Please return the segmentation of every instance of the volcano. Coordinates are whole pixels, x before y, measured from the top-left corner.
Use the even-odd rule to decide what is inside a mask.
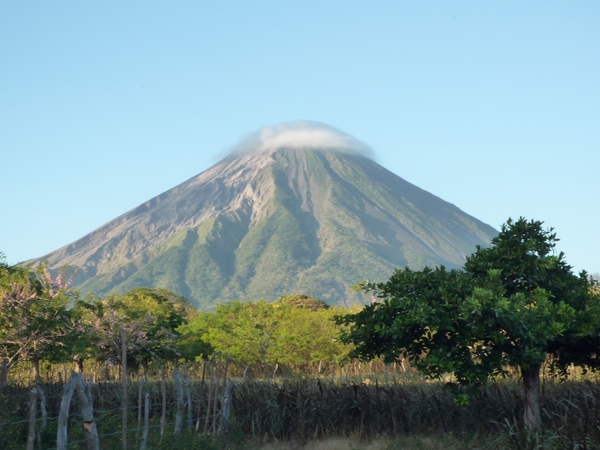
[[[207,170],[113,220],[75,242],[31,262],[35,264],[48,260],[52,269],[68,264],[78,267],[75,283],[79,290],[101,296],[111,292],[119,293],[142,286],[167,288],[188,298],[200,308],[206,310],[226,301],[274,300],[285,294],[305,293],[333,305],[364,304],[365,296],[349,288],[360,280],[387,280],[396,267],[419,269],[427,265],[461,266],[478,245],[486,246],[497,231],[451,204],[393,174],[374,161],[366,145],[339,130],[318,123],[299,121],[266,128],[243,140],[232,153]]]

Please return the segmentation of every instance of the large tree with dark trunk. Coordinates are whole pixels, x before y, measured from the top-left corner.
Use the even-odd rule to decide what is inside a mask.
[[[355,356],[365,359],[382,356],[389,362],[401,357],[408,358],[416,369],[435,379],[452,372],[458,385],[485,385],[491,377],[506,373],[508,367],[518,367],[522,374],[525,401],[524,410],[525,425],[531,429],[541,425],[539,382],[541,365],[547,360],[553,370],[566,374],[572,364],[592,369],[600,367],[600,299],[597,282],[585,272],[576,275],[565,261],[563,253],[555,253],[556,236],[551,229],[543,229],[543,222],[520,219],[516,221],[508,220],[488,248],[479,247],[467,260],[462,269],[449,271],[442,267],[413,271],[409,269],[396,270],[388,282],[362,284],[362,290],[375,292],[382,301],[366,307],[358,313],[337,317],[338,323],[348,326],[341,340],[355,345]]]

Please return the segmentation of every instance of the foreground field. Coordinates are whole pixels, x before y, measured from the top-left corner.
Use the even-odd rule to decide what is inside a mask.
[[[268,450],[288,449],[325,450],[475,449],[600,448],[600,384],[594,380],[558,382],[546,380],[543,387],[544,428],[534,435],[528,435],[521,425],[522,392],[517,380],[503,380],[472,392],[469,405],[455,405],[454,396],[440,383],[429,383],[422,380],[401,381],[392,378],[386,383],[379,379],[347,380],[300,379],[267,382],[239,380],[232,385],[228,431],[222,429],[222,416],[224,381],[218,384],[191,380],[185,395],[176,382],[170,380],[163,385],[159,381],[130,382],[127,393],[127,448],[139,448],[142,431],[140,393],[148,394],[149,410],[147,449],[207,449],[245,449]],[[29,413],[30,389],[24,386],[7,385],[0,399],[0,449],[26,449],[27,432],[32,429]],[[113,381],[90,386],[101,449],[122,448],[122,385]],[[38,414],[33,425],[38,449],[56,449],[57,425],[64,383],[40,384],[45,396],[46,421]],[[68,418],[69,448],[85,448],[80,408],[74,399]],[[165,413],[164,431],[160,433],[163,404]]]
[[[304,443],[292,441],[271,443],[255,447],[256,450],[456,450],[468,448],[476,448],[451,436],[431,437],[415,436],[417,437],[391,438],[383,438],[366,441],[362,441],[350,438],[330,438],[311,441]]]

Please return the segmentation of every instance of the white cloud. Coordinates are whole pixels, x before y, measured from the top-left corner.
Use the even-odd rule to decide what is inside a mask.
[[[369,146],[348,134],[326,124],[318,122],[302,120],[296,120],[262,128],[258,131],[249,135],[241,140],[234,148],[234,153],[245,152],[261,152],[283,148],[306,149],[323,149],[358,154],[366,157],[373,158],[373,153]]]

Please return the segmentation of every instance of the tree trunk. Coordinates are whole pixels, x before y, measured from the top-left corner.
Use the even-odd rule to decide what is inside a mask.
[[[8,371],[9,369],[8,360],[7,358],[3,358],[0,367],[0,393],[1,393],[3,389],[5,384],[6,384]]]
[[[34,369],[34,375],[36,384],[40,384],[39,383],[41,380],[40,376],[39,361],[40,360],[36,359],[33,361]]]
[[[522,369],[524,392],[524,423],[526,428],[530,430],[541,427],[540,393],[540,364],[531,365],[529,369]]]

